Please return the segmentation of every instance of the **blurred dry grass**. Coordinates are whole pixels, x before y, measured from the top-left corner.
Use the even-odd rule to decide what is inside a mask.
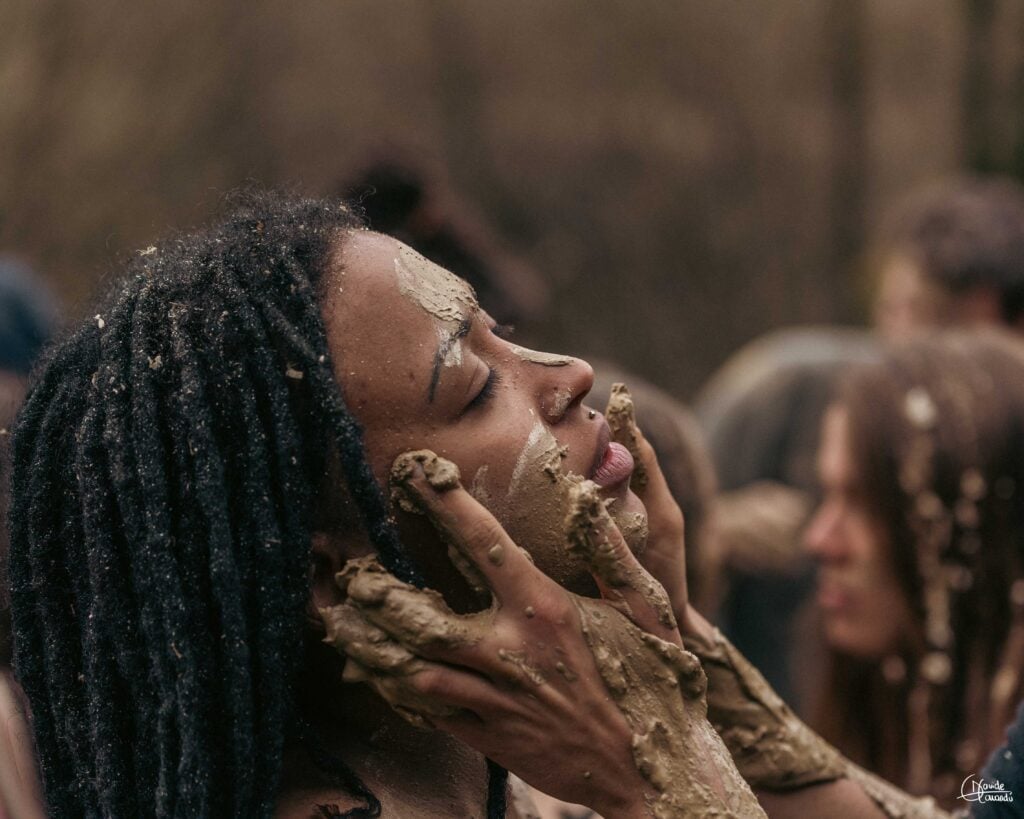
[[[200,222],[227,190],[249,179],[328,192],[370,157],[401,150],[444,175],[516,251],[551,278],[556,308],[530,336],[555,348],[615,359],[684,397],[735,347],[763,331],[788,323],[858,319],[862,310],[852,268],[857,250],[892,200],[913,184],[972,162],[1007,167],[1021,142],[1024,5],[1014,2],[795,0],[756,2],[584,0],[457,3],[453,0],[200,1],[18,0],[4,7],[0,43],[0,244],[25,254],[55,283],[73,311],[80,311],[116,258],[173,227]]]

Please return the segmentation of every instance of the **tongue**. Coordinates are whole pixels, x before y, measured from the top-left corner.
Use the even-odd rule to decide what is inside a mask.
[[[605,487],[618,483],[629,476],[633,470],[634,462],[632,456],[626,448],[619,443],[611,442],[601,463],[593,477],[593,481],[600,486]]]

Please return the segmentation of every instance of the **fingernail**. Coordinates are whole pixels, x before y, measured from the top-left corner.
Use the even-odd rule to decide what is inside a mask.
[[[422,513],[422,499],[430,493],[437,493],[446,491],[460,486],[460,474],[457,466],[452,462],[440,457],[428,450],[417,450],[403,453],[396,458],[393,464],[390,476],[392,501],[407,512]]]

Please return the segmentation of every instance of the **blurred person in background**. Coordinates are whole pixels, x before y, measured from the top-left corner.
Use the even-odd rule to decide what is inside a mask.
[[[913,341],[887,351],[880,361],[851,367],[824,418],[818,462],[824,497],[806,531],[804,544],[819,566],[817,596],[830,656],[816,718],[818,730],[851,759],[914,793],[930,794],[949,807],[955,806],[963,779],[978,772],[1003,737],[1021,699],[1024,668],[1024,371],[1024,349],[1014,337],[959,334]]]
[[[28,730],[21,693],[10,672],[11,652],[8,588],[6,580],[7,514],[9,483],[9,430],[24,395],[26,380],[37,355],[52,332],[56,314],[50,296],[26,266],[9,257],[0,257],[0,819],[27,819],[43,815],[38,809],[39,796]]]
[[[847,363],[870,360],[876,344],[867,332],[851,328],[811,327],[777,331],[748,344],[728,360],[705,386],[694,406],[709,445],[721,489],[716,503],[722,600],[717,620],[736,646],[761,671],[783,699],[801,709],[807,697],[808,674],[793,676],[793,651],[800,650],[802,667],[810,660],[803,655],[813,643],[811,634],[797,640],[797,631],[809,630],[797,619],[813,585],[812,567],[800,550],[800,533],[817,498],[815,460],[821,417],[831,397],[836,378]]]
[[[723,493],[720,511],[724,598],[720,622],[737,645],[761,669],[783,697],[802,710],[814,687],[806,674],[794,676],[793,665],[808,666],[809,657],[792,658],[793,650],[806,651],[813,626],[802,611],[811,587],[810,572],[800,549],[800,533],[819,494],[813,462],[821,420],[837,375],[845,365],[872,357],[875,335],[897,340],[939,326],[1024,328],[1024,192],[1015,181],[998,177],[961,177],[940,182],[911,193],[881,229],[866,257],[874,286],[874,331],[835,327],[795,328],[773,332],[741,348],[712,376],[695,400],[696,413],[707,435]]]
[[[889,339],[907,338],[925,327],[1003,325],[1024,332],[1024,187],[1009,178],[968,176],[938,182],[912,194],[883,229],[869,260],[877,278],[873,321],[880,334]]]

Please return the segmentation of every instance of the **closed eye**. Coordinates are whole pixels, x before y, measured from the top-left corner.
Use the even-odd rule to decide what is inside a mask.
[[[504,340],[507,340],[511,338],[515,331],[515,327],[510,324],[498,324],[491,328],[491,332],[495,335]]]
[[[482,388],[470,402],[465,407],[464,412],[468,412],[475,409],[486,405],[493,396],[496,389],[500,382],[500,377],[498,373],[495,369],[491,368],[487,378]]]

